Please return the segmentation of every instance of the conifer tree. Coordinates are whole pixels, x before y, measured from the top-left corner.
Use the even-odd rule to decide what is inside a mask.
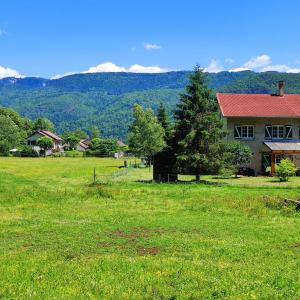
[[[170,136],[171,132],[171,125],[168,116],[167,111],[163,103],[161,103],[158,109],[157,114],[157,119],[159,123],[160,123],[163,128],[165,132],[165,136],[167,140]]]
[[[175,133],[174,137],[178,148],[175,151],[177,163],[180,172],[196,175],[196,181],[200,181],[200,174],[216,173],[220,166],[221,162],[220,158],[221,156],[219,144],[220,139],[224,136],[223,126],[218,109],[216,100],[212,92],[207,86],[205,82],[205,75],[198,66],[190,76],[190,81],[186,88],[186,92],[180,96],[180,101],[175,112]]]

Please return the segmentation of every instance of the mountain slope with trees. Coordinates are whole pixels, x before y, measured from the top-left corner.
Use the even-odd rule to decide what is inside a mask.
[[[132,119],[131,111],[135,103],[151,108],[156,112],[161,102],[165,105],[169,113],[173,111],[183,90],[187,83],[190,72],[181,71],[158,74],[108,73],[82,74],[76,74],[53,80],[38,78],[5,78],[0,81],[0,106],[13,108],[23,116],[34,120],[43,117],[50,119],[54,124],[58,133],[81,128],[88,132],[92,125],[101,128],[101,136],[125,138],[127,134],[127,128]],[[272,72],[258,73],[249,71],[241,72],[223,72],[206,74],[206,82],[214,91],[238,93],[272,93],[276,91],[276,83],[280,80],[286,81],[286,91],[290,93],[300,93],[300,74],[292,74]]]

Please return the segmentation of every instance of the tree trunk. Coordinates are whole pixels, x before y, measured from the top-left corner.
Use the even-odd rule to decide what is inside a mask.
[[[198,174],[196,175],[195,176],[196,182],[200,182],[200,175]]]

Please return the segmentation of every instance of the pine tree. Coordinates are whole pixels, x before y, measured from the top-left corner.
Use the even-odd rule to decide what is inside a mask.
[[[219,144],[220,139],[224,136],[223,126],[218,109],[216,100],[211,90],[207,86],[205,82],[205,75],[199,67],[196,67],[194,72],[190,75],[190,81],[186,88],[186,92],[180,96],[180,101],[175,112],[175,133],[174,137],[177,144],[177,149],[175,150],[177,163],[180,172],[196,175],[196,181],[200,181],[200,174],[217,172],[221,163],[220,156],[221,156]]]
[[[171,125],[168,116],[167,111],[163,103],[161,103],[158,109],[157,114],[157,119],[159,123],[160,123],[163,128],[165,132],[166,141],[170,136],[171,132]]]
[[[160,104],[157,114],[157,118],[159,122],[165,131],[165,137],[166,147],[161,151],[156,154],[153,159],[153,180],[160,182],[174,182],[178,180],[176,169],[176,159],[174,150],[172,130],[172,125],[168,117],[167,112],[163,104]]]

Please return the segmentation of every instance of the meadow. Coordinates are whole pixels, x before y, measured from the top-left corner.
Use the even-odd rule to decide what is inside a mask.
[[[157,184],[151,182],[151,169],[122,169],[123,160],[91,158],[2,158],[0,160],[0,299],[97,299],[300,299],[300,214],[293,205],[282,205],[280,200],[286,197],[295,199],[300,198],[300,178],[293,178],[287,183],[278,183],[272,178],[245,178],[222,180],[207,176],[203,178],[206,183]],[[94,166],[97,174],[96,184],[92,184]]]

